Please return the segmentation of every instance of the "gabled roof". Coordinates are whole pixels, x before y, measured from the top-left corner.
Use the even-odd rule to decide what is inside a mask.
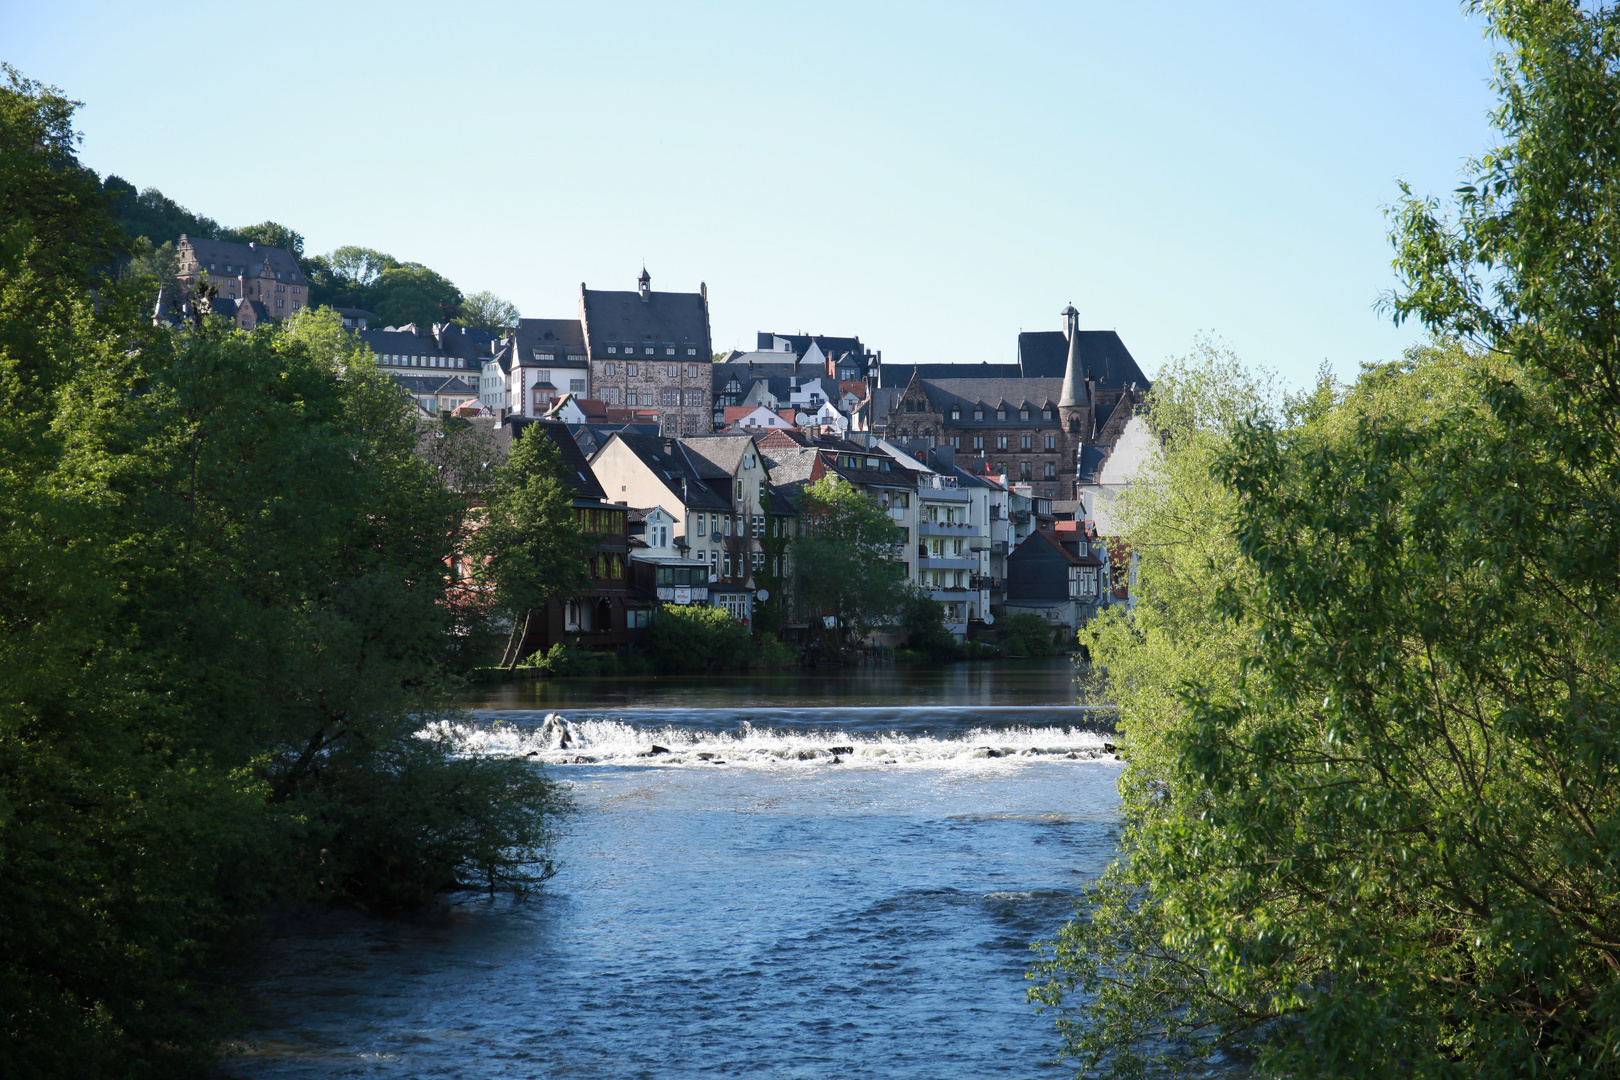
[[[1111,330],[1082,330],[1077,333],[1080,358],[1084,368],[1081,378],[1090,378],[1097,390],[1122,390],[1134,383],[1145,390],[1150,383],[1116,332]],[[1063,378],[1069,346],[1068,337],[1061,331],[1022,332],[1018,337],[1019,365],[1025,378]]]
[[[1088,552],[1084,555],[1079,555],[1065,548],[1063,542],[1055,533],[1043,529],[1034,532],[1014,550],[1014,554],[1023,551],[1031,545],[1045,545],[1056,551],[1072,566],[1087,567],[1101,567],[1102,560]]]
[[[756,449],[752,439],[745,435],[714,435],[710,436],[691,436],[683,438],[681,442],[689,454],[708,462],[728,478],[734,477],[739,469],[743,455]]]
[[[271,277],[281,275],[279,280],[300,285],[307,284],[307,280],[296,258],[288,250],[263,246],[255,243],[243,244],[182,235],[181,241],[188,243],[204,271],[216,279],[238,276],[257,276],[263,273],[267,263]]]
[[[634,346],[640,356],[647,345],[656,348],[655,356],[646,359],[667,358],[664,349],[675,346],[679,362],[712,362],[706,297],[698,293],[648,292],[645,296],[633,291],[590,291],[582,283],[581,296],[583,329],[590,359],[606,359],[606,346]],[[686,348],[696,348],[696,357],[686,355]]]
[[[711,463],[687,452],[678,439],[664,436],[635,434],[621,431],[610,436],[607,442],[617,440],[631,453],[688,509],[729,511],[732,505],[729,496],[730,474],[724,473]],[[719,494],[705,482],[712,478],[723,481],[728,495]]]
[[[515,346],[515,358],[520,365],[559,367],[587,367],[584,331],[579,319],[536,319],[520,318],[514,330]],[[535,353],[550,353],[553,359],[544,360],[537,357]]]

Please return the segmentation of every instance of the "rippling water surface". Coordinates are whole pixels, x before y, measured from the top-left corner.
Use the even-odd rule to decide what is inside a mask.
[[[1078,706],[1066,664],[1006,668],[962,665],[936,672],[878,669],[839,679],[636,682],[519,687],[480,701],[475,726],[454,732],[467,752],[524,755],[571,785],[579,807],[558,850],[559,874],[529,900],[471,899],[406,923],[343,915],[280,926],[254,974],[254,1049],[231,1066],[249,1077],[1060,1077],[1051,1022],[1024,1002],[1030,942],[1051,936],[1068,914],[1073,897],[1114,853],[1117,762],[1102,753],[1097,714]]]

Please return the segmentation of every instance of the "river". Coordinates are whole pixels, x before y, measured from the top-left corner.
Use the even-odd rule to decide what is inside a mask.
[[[558,875],[527,899],[468,897],[411,920],[376,920],[343,913],[277,924],[250,975],[251,1047],[228,1064],[241,1077],[893,1077],[1061,1077],[1052,1022],[1024,1001],[1031,942],[1051,937],[1116,849],[1117,763],[1103,751],[1099,714],[1079,704],[1071,666],[1061,661],[921,668],[886,666],[824,676],[591,680],[508,686],[471,701],[477,723],[457,733],[467,752],[525,755],[571,786],[577,805],[556,852]],[[555,710],[567,726],[543,722]]]

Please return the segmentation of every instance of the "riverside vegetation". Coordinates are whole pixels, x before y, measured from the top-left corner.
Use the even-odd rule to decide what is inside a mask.
[[[1129,532],[1141,562],[1135,617],[1102,619],[1090,646],[1120,707],[1124,851],[1035,970],[1034,998],[1055,1010],[1067,1047],[1086,1076],[1188,1075],[1208,1060],[1242,1063],[1265,1076],[1459,1078],[1620,1076],[1620,616],[1620,20],[1609,5],[1504,0],[1473,4],[1499,41],[1500,145],[1480,160],[1447,220],[1436,202],[1406,193],[1392,213],[1401,287],[1389,300],[1396,318],[1419,318],[1437,337],[1399,362],[1368,367],[1355,383],[1285,398],[1211,347],[1159,375],[1151,415],[1165,442],[1156,475],[1129,494]]]
[[[175,1076],[205,1062],[227,1017],[211,964],[273,901],[340,900],[375,910],[411,907],[447,886],[519,884],[542,877],[559,793],[541,771],[519,762],[455,759],[444,742],[419,736],[423,714],[444,714],[480,612],[444,602],[467,539],[467,501],[416,451],[420,433],[392,386],[325,311],[247,333],[206,318],[177,332],[151,325],[152,282],[115,274],[132,250],[96,177],[74,159],[73,103],[6,68],[0,87],[0,673],[0,1072],[7,1077]],[[512,605],[533,601],[511,582]]]

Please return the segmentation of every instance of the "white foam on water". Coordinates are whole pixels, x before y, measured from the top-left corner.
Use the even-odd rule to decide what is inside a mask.
[[[899,733],[859,733],[837,730],[785,730],[742,723],[732,731],[712,731],[668,725],[653,728],[610,719],[568,720],[554,712],[536,726],[497,721],[487,723],[431,722],[420,734],[447,739],[457,753],[473,756],[524,758],[554,765],[616,765],[670,768],[817,768],[835,765],[860,768],[945,767],[1001,767],[1040,760],[1114,761],[1113,755],[1104,750],[1105,736],[1094,731],[1060,726],[977,728],[940,737]]]

